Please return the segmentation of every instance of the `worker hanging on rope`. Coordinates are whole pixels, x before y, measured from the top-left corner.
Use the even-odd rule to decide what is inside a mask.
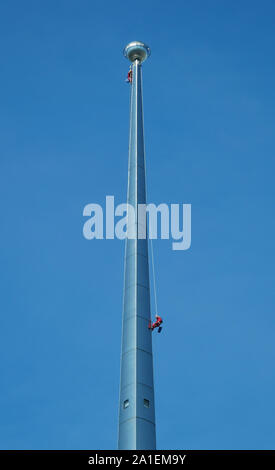
[[[132,69],[130,65],[126,81],[128,83],[132,83]]]
[[[161,325],[163,322],[162,318],[158,315],[155,315],[156,321],[152,324],[150,320],[149,326],[148,328],[153,331],[156,328],[158,328],[158,333],[160,333],[162,329]]]
[[[155,278],[154,257],[153,251],[153,247],[152,238],[151,240],[151,258],[152,262],[153,282],[154,291],[155,305],[155,312],[157,312],[158,311],[157,302],[156,285]],[[156,328],[158,328],[158,333],[160,333],[162,329],[162,327],[161,325],[163,322],[162,318],[157,314],[155,316],[156,320],[153,324],[150,320],[148,328],[152,331]]]

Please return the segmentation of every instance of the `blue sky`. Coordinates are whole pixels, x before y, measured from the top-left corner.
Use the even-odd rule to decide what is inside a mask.
[[[274,276],[274,108],[274,38],[275,5],[273,1],[148,1],[130,2],[70,1],[5,1],[0,6],[0,195],[1,226],[0,275],[1,328],[0,333],[0,449],[116,449],[124,243],[118,240],[86,241],[82,235],[84,205],[93,202],[104,204],[106,194],[114,195],[117,203],[126,202],[129,90],[124,81],[128,66],[121,49],[130,41],[136,39],[148,42],[153,54],[143,67],[148,190],[149,202],[192,203],[192,245],[189,251],[173,252],[170,241],[156,241],[155,256],[159,309],[165,320],[163,334],[154,336],[157,433],[158,449],[274,449],[274,384],[274,309],[275,303]]]

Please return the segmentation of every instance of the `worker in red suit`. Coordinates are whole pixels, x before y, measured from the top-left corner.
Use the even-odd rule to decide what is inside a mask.
[[[163,322],[162,318],[158,315],[155,315],[156,320],[153,324],[149,323],[149,329],[153,330],[152,331],[156,328],[158,328],[158,332],[160,333],[162,329],[161,325]]]
[[[125,80],[129,83],[132,83],[132,70],[130,66],[129,72],[128,70],[127,80]]]

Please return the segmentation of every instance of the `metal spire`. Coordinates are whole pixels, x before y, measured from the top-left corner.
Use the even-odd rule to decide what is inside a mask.
[[[151,318],[150,307],[150,288],[147,238],[139,240],[136,235],[134,239],[127,239],[125,250],[125,265],[122,334],[121,367],[119,411],[119,428],[118,449],[156,449],[154,393],[152,343],[152,332],[147,328]],[[150,49],[143,43],[135,41],[127,45],[124,50],[124,54],[132,63],[129,152],[128,175],[128,193],[127,202],[135,208],[137,214],[137,204],[146,204],[145,162],[142,99],[142,64],[150,54]],[[135,225],[135,233],[138,234],[140,229],[137,219]]]

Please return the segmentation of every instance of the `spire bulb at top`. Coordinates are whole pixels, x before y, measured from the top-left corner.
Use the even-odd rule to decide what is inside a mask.
[[[132,62],[136,61],[137,59],[140,63],[145,61],[150,55],[151,53],[150,49],[145,43],[137,41],[132,41],[124,48],[123,52],[124,56],[130,60]]]

